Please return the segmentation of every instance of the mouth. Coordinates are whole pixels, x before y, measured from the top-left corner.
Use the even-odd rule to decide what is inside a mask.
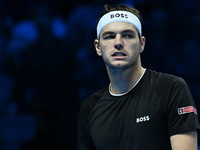
[[[115,57],[123,57],[128,56],[123,52],[115,52],[110,56]]]

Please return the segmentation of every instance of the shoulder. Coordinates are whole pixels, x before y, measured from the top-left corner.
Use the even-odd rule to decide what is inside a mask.
[[[187,84],[183,78],[170,74],[158,72],[150,70],[146,70],[149,72],[147,72],[148,76],[147,75],[146,81],[147,79],[150,85],[151,83],[151,87],[154,91],[160,98],[164,102],[169,102],[169,98],[171,101],[173,96],[174,98],[178,96],[181,97],[191,97],[191,93],[189,89]]]
[[[187,85],[184,79],[180,77],[170,74],[166,73],[158,72],[148,69],[147,72],[148,70],[148,78],[150,83],[154,85],[154,87],[160,88],[162,87],[166,87],[181,86],[185,86]]]
[[[99,100],[103,95],[105,91],[107,88],[108,87],[105,87],[95,92],[86,98],[81,104],[81,112],[84,113],[89,114],[92,110],[93,108]]]

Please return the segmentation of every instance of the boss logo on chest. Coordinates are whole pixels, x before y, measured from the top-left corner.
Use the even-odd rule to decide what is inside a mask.
[[[128,15],[126,14],[121,13],[117,13],[115,14],[111,14],[110,17],[111,19],[116,18],[128,18]]]
[[[148,116],[144,116],[142,117],[136,118],[136,123],[145,122],[150,120],[150,117]]]

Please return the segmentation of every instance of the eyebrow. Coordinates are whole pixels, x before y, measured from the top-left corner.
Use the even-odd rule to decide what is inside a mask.
[[[105,32],[102,34],[102,38],[103,37],[108,34],[110,35],[111,34],[115,34],[115,32],[109,31]]]
[[[129,30],[125,30],[120,33],[128,33],[135,34],[136,32],[132,30],[128,29]]]
[[[122,34],[127,33],[136,34],[136,32],[130,29],[126,29],[128,30],[124,30],[119,33]],[[104,32],[102,35],[102,37],[108,34],[113,35],[111,34],[115,34],[115,32],[111,31],[106,31],[108,32]]]

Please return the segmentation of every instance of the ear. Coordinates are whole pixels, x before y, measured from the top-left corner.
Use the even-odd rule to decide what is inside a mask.
[[[140,53],[142,53],[144,51],[146,40],[144,36],[141,36],[140,49]]]
[[[97,39],[94,40],[94,44],[97,54],[100,56],[102,56],[101,48],[100,47],[99,40]]]

